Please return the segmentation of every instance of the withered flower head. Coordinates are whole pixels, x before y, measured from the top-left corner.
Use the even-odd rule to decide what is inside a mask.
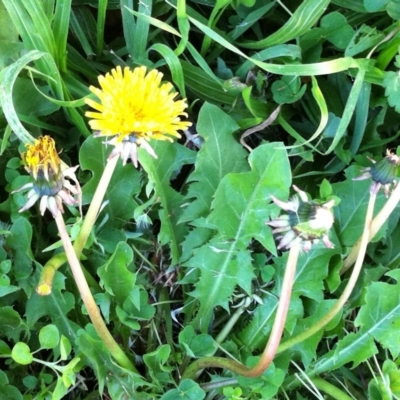
[[[69,168],[63,161],[61,161],[55,148],[55,142],[51,137],[47,136],[37,138],[35,144],[26,144],[27,151],[21,155],[26,169],[32,177],[33,181],[12,192],[14,193],[29,189],[26,204],[18,211],[22,212],[30,208],[40,199],[40,211],[43,216],[46,209],[50,210],[55,218],[59,212],[63,212],[63,202],[68,205],[74,205],[79,202],[72,195],[79,196],[81,192],[75,173],[78,166]],[[76,184],[73,185],[67,178],[71,179]]]
[[[387,149],[385,158],[378,162],[369,158],[369,159],[373,164],[372,166],[364,169],[363,174],[358,177],[352,179],[355,180],[362,180],[372,178],[373,181],[370,188],[370,194],[376,194],[383,186],[386,197],[389,195],[390,187],[392,184],[397,185],[397,171],[400,164],[400,157],[393,153],[388,150]]]
[[[266,223],[274,228],[272,232],[280,234],[277,238],[279,239],[278,249],[288,249],[297,244],[301,244],[304,251],[309,251],[312,245],[318,243],[320,239],[327,248],[334,248],[328,237],[328,233],[334,222],[333,214],[331,209],[334,205],[334,200],[322,204],[308,200],[306,193],[293,185],[294,190],[299,193],[287,202],[282,201],[272,196],[270,197],[276,205],[288,213]]]

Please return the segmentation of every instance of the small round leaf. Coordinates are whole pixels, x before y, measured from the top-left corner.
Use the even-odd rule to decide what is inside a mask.
[[[11,354],[13,360],[22,365],[26,365],[30,364],[33,360],[33,355],[31,354],[29,346],[22,342],[18,342],[13,348]]]
[[[51,349],[55,348],[58,344],[60,339],[60,335],[58,329],[55,325],[47,325],[40,330],[39,336],[39,340],[41,347],[42,348],[47,349]]]

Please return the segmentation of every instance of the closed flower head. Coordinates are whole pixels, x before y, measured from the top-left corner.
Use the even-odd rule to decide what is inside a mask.
[[[48,136],[38,137],[35,144],[26,144],[27,151],[21,155],[26,169],[34,180],[12,193],[30,189],[29,190],[26,204],[18,211],[22,212],[33,206],[38,199],[40,199],[40,209],[42,216],[47,208],[50,210],[55,218],[61,210],[63,213],[63,202],[69,205],[73,205],[78,203],[72,195],[80,195],[80,189],[79,184],[75,175],[76,167],[69,168],[65,163],[61,161],[55,148],[55,141]],[[73,186],[67,178],[70,178],[75,184]]]
[[[179,93],[173,91],[172,83],[161,83],[163,74],[155,70],[148,72],[144,66],[132,70],[126,66],[123,71],[119,65],[109,73],[98,78],[101,89],[91,86],[90,90],[97,96],[100,102],[90,99],[86,99],[86,103],[97,111],[89,111],[84,115],[93,119],[88,122],[98,136],[110,136],[110,140],[106,142],[115,146],[110,158],[120,154],[125,165],[129,157],[137,167],[137,148],[141,147],[154,157],[158,158],[148,142],[152,139],[173,141],[172,137],[180,138],[179,130],[185,130],[192,124],[187,121],[181,121],[181,117],[188,117],[184,111],[187,107],[186,100],[175,100]]]
[[[393,153],[388,150],[386,152],[386,157],[381,160],[382,161],[377,162],[371,159],[370,160],[373,164],[372,166],[364,169],[363,174],[358,177],[354,178],[354,180],[362,180],[371,178],[373,181],[370,188],[370,194],[376,194],[383,186],[386,197],[388,197],[391,185],[397,185],[397,174],[398,168],[400,164],[400,157]]]
[[[298,194],[286,203],[272,196],[270,197],[276,205],[288,213],[266,223],[274,228],[272,233],[278,233],[279,244],[277,249],[288,249],[297,244],[301,244],[305,251],[309,251],[312,244],[317,244],[320,239],[328,249],[334,247],[328,237],[328,233],[334,222],[333,214],[331,209],[334,205],[334,200],[322,204],[308,200],[306,193],[293,185],[293,187]]]

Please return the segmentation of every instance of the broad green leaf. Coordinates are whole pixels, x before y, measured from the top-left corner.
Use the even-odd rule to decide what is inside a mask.
[[[238,382],[241,387],[251,389],[251,393],[255,393],[259,394],[259,397],[263,399],[273,399],[283,384],[285,374],[283,370],[276,367],[274,363],[271,363],[267,370],[258,378],[248,378],[238,375]],[[250,357],[251,363],[250,365],[254,365],[257,361],[255,357]]]
[[[175,399],[184,400],[203,400],[206,396],[206,392],[195,382],[191,380],[185,379],[179,383],[178,389],[172,389],[167,392],[162,396],[160,400],[177,400]]]
[[[390,1],[391,0],[364,0],[364,5],[367,12],[373,12],[382,11],[385,7]]]
[[[295,352],[300,355],[305,368],[308,368],[311,362],[317,358],[317,349],[319,344],[323,337],[324,331],[328,331],[332,329],[341,321],[342,315],[340,311],[335,317],[325,328],[298,344],[290,348],[291,352]],[[294,330],[293,331],[291,336],[295,337],[297,335],[302,333],[311,327],[327,314],[332,308],[336,302],[336,300],[324,300],[319,302],[315,311],[309,316],[303,319],[298,319]],[[280,347],[285,347],[285,340],[290,337],[285,336]],[[278,350],[279,354],[282,350]]]
[[[42,349],[51,349],[55,348],[58,344],[60,340],[60,334],[57,327],[54,325],[47,325],[41,329],[39,333],[39,341]]]
[[[22,332],[28,330],[25,324],[16,310],[15,310],[10,306],[4,306],[0,308],[0,319],[2,322],[0,325],[0,332],[6,337],[15,341],[18,341],[20,337]]]
[[[278,302],[278,298],[274,296],[269,296],[263,299],[263,304],[257,305],[252,314],[251,320],[244,326],[240,330],[237,335],[240,344],[244,346],[252,352],[255,351],[261,351],[267,342],[269,334],[271,330]],[[288,318],[290,318],[290,308],[289,310],[289,314]]]
[[[355,326],[360,328],[360,332],[366,333],[367,332],[375,338],[384,348],[389,350],[393,358],[396,359],[400,352],[400,343],[398,339],[398,332],[400,328],[400,286],[399,282],[400,276],[399,270],[395,270],[385,274],[397,280],[395,285],[382,282],[373,282],[367,289],[365,300],[365,305],[362,306],[355,321]]]
[[[285,25],[266,38],[256,42],[243,42],[239,44],[242,47],[253,49],[260,49],[287,42],[288,41],[300,36],[307,32],[318,20],[325,11],[331,0],[304,0],[292,15]]]
[[[68,314],[73,308],[75,303],[74,296],[69,292],[65,290],[65,278],[61,273],[57,272],[53,280],[52,293],[48,296],[39,296],[35,291],[28,300],[26,306],[26,319],[28,327],[32,328],[39,319],[44,316],[50,316],[53,323],[63,335],[67,337],[73,342],[75,338],[75,332],[80,328],[77,324],[68,318]]]
[[[186,201],[190,201],[184,209],[180,222],[184,222],[191,221],[197,218],[207,216],[210,210],[212,199],[221,180],[227,173],[247,171],[249,169],[248,164],[245,159],[246,152],[233,135],[239,128],[235,121],[219,108],[206,103],[200,110],[197,126],[197,131],[204,140],[203,145],[197,155],[195,165],[195,169],[189,177],[187,182],[191,182],[188,193],[185,197]],[[226,152],[224,149],[230,149]]]
[[[134,209],[138,204],[131,198],[141,190],[140,180],[140,175],[137,170],[133,165],[129,163],[124,167],[119,160],[117,166],[114,172],[106,193],[104,200],[109,202],[100,215],[100,220],[105,216],[109,216],[105,226],[116,228],[121,228],[129,219],[133,218]],[[89,170],[93,173],[91,180],[83,186],[83,204],[90,203],[107,161],[111,148],[104,145],[102,139],[89,136],[82,145],[80,149],[80,163],[82,170]]]
[[[7,343],[2,340],[0,340],[0,354],[3,355],[9,355],[11,353],[11,349],[8,345]],[[0,372],[0,381],[1,381],[2,377]],[[5,382],[0,382],[3,384]]]
[[[117,312],[122,321],[134,321],[133,325],[136,326],[138,320],[150,320],[154,316],[155,312],[155,306],[149,303],[149,295],[147,291],[143,290],[138,290],[134,288],[133,292],[138,291],[138,295],[134,296],[133,293],[128,297],[126,299],[123,305],[123,310],[121,306],[117,306]],[[134,297],[138,297],[138,299],[134,298]]]
[[[14,251],[14,256],[13,265],[15,277],[19,280],[25,280],[31,274],[32,268],[31,242],[32,238],[32,227],[28,220],[23,217],[18,217],[14,222],[10,230],[11,234],[6,237],[6,245]]]
[[[171,349],[169,345],[164,344],[159,347],[154,352],[148,353],[143,356],[143,360],[148,368],[148,372],[152,379],[153,383],[161,385],[174,382],[170,373],[174,368],[164,364],[166,364],[171,352]]]
[[[365,215],[369,199],[369,190],[372,180],[360,181],[353,181],[352,178],[362,174],[361,168],[351,167],[346,170],[347,180],[342,182],[332,184],[334,194],[341,199],[340,204],[334,208],[335,218],[335,223],[336,231],[342,245],[352,247],[359,238],[364,229]],[[385,199],[381,193],[377,199],[375,210],[379,210],[383,206]],[[379,240],[382,236],[387,224],[385,224],[378,233],[374,240]]]
[[[339,341],[334,349],[328,353],[317,362],[312,370],[312,374],[320,374],[324,372],[338,368],[348,362],[353,362],[353,367],[368,359],[378,352],[374,340],[380,343],[384,348],[389,350],[393,357],[397,357],[400,351],[400,347],[397,333],[399,328],[400,314],[399,280],[400,276],[399,271],[395,270],[388,273],[387,275],[396,279],[397,283],[395,285],[382,282],[376,282],[371,284],[367,289],[365,300],[367,302],[361,308],[354,324],[359,328],[358,332],[349,334]]]
[[[33,356],[28,345],[22,342],[18,342],[13,348],[11,353],[11,357],[12,357],[14,361],[22,365],[27,365],[33,362]]]
[[[11,293],[13,293],[21,289],[20,288],[20,287],[8,284],[9,285],[3,285],[5,286],[0,285],[0,297],[3,297]]]
[[[372,182],[371,180],[361,181],[353,181],[352,178],[361,175],[363,172],[355,167],[351,167],[345,171],[348,177],[344,182],[333,183],[333,194],[341,199],[340,204],[334,208],[335,220],[335,229],[342,245],[350,247],[354,245],[363,232],[367,207],[369,200],[369,188]],[[385,201],[384,195],[380,194],[377,199],[376,203],[375,210],[379,210],[383,205]],[[385,223],[374,239],[374,241],[379,240],[384,234],[387,225]]]
[[[323,30],[324,35],[326,39],[340,49],[345,49],[354,35],[354,31],[350,24],[347,22],[346,17],[339,12],[335,11],[324,16],[321,20],[320,26]]]
[[[113,254],[118,244],[119,243],[126,240],[126,236],[124,232],[119,229],[111,228],[100,229],[102,230],[96,235],[96,242],[108,253]]]
[[[367,332],[361,333],[348,333],[343,339],[339,340],[335,348],[327,353],[316,362],[314,367],[310,371],[312,375],[318,375],[327,371],[331,371],[338,368],[347,363],[352,362],[352,367],[355,367],[369,358],[378,353],[373,337],[371,335],[372,332]]]
[[[390,0],[386,7],[386,10],[388,14],[393,20],[398,21],[400,18],[400,1],[398,0]]]
[[[291,173],[286,152],[282,143],[274,142],[259,146],[251,152],[249,156],[250,172],[236,173],[231,173],[223,178],[216,192],[212,205],[213,211],[207,219],[208,223],[218,228],[221,239],[234,239],[240,244],[247,245],[251,238],[256,238],[268,251],[275,252],[275,247],[270,234],[270,230],[266,225],[272,210],[277,210],[276,206],[268,204],[272,195],[283,199],[287,194],[291,179]]]
[[[213,338],[208,334],[196,334],[193,327],[188,324],[179,334],[179,343],[183,350],[190,356],[195,358],[200,357],[213,356],[216,350],[217,350],[217,346]]]
[[[55,399],[60,399],[64,398],[68,390],[68,388],[64,385],[63,380],[61,377],[58,377],[57,380],[54,390],[52,394],[52,398]]]
[[[271,86],[271,90],[273,94],[274,101],[279,104],[290,104],[295,102],[299,100],[302,96],[306,90],[307,86],[305,85],[301,85],[300,77],[290,76],[284,76],[279,80],[274,81]]]
[[[340,246],[336,245],[335,249],[327,249],[321,242],[317,245],[313,245],[313,249],[300,257],[296,271],[295,281],[293,287],[293,292],[303,297],[315,300],[317,302],[322,301],[324,296],[324,284],[323,280],[328,276],[328,272],[329,260],[336,254],[340,254]],[[278,269],[284,268],[282,261],[288,259],[286,257],[278,258],[276,264]],[[331,235],[331,240],[336,244]],[[277,278],[278,282],[281,283],[279,278]]]
[[[326,249],[321,243],[321,247],[313,249],[299,258],[293,288],[289,312],[285,326],[285,330],[291,335],[298,323],[297,319],[303,315],[304,311],[300,298],[306,297],[322,304],[324,295],[324,279],[327,277],[329,261],[332,256],[340,252],[338,249]],[[260,349],[266,342],[271,329],[278,301],[282,288],[282,282],[287,261],[288,254],[286,252],[283,256],[275,259],[275,273],[273,281],[275,285],[271,291],[274,296],[267,296],[264,300],[264,304],[257,306],[253,313],[253,317],[250,323],[242,330],[238,336],[242,343],[251,349]]]
[[[71,343],[68,339],[68,338],[63,335],[61,335],[60,344],[60,359],[64,361],[68,359],[69,354],[70,355],[72,348]]]
[[[172,144],[168,142],[152,141],[151,145],[159,158],[155,159],[145,151],[139,148],[139,160],[155,187],[155,191],[161,205],[161,209],[159,213],[161,222],[161,230],[159,234],[159,240],[161,244],[169,244],[171,251],[172,264],[177,264],[181,253],[180,245],[187,231],[187,226],[178,223],[182,213],[183,195],[174,190],[169,183],[180,171],[183,165],[193,163],[194,159],[195,153],[188,149],[177,143]]]
[[[400,99],[399,95],[400,87],[400,78],[397,72],[391,71],[387,71],[384,78],[383,85],[385,88],[385,95],[387,99],[390,106],[394,107],[397,112],[400,112]]]
[[[100,394],[103,393],[104,387],[107,381],[107,387],[110,392],[111,398],[124,398],[116,396],[121,390],[126,397],[127,390],[130,393],[136,393],[138,387],[149,384],[136,374],[120,367],[116,365],[109,352],[103,343],[98,337],[93,325],[87,325],[86,330],[80,329],[77,336],[76,343],[79,349],[90,361],[91,366],[94,370]]]
[[[22,78],[17,78],[14,85],[13,92],[13,97],[14,105],[18,114],[18,115],[31,116],[42,116],[49,115],[57,111],[60,107],[44,97],[38,92],[37,87],[40,91],[49,95],[50,88],[47,86],[39,86],[35,87],[30,79]]]
[[[187,267],[200,268],[201,276],[192,295],[200,300],[200,308],[194,324],[201,324],[201,332],[206,332],[213,315],[214,309],[217,305],[227,308],[227,303],[237,284],[249,293],[253,272],[250,255],[247,246],[253,238],[257,240],[269,251],[275,253],[275,246],[270,229],[265,224],[274,213],[277,207],[268,203],[271,193],[280,198],[287,196],[291,174],[285,149],[281,143],[271,143],[257,147],[249,156],[251,171],[242,173],[230,173],[223,178],[216,192],[212,206],[213,210],[207,220],[208,226],[217,229],[217,234],[212,240],[194,251],[194,256],[185,263]]]
[[[107,292],[114,296],[118,304],[122,305],[129,296],[135,284],[136,278],[135,274],[129,271],[127,268],[132,261],[133,257],[132,249],[124,242],[119,242],[115,250],[115,251],[109,259],[107,263],[98,269],[98,273],[104,285]]]

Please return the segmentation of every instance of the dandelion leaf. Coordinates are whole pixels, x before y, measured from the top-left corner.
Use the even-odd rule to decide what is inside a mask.
[[[352,166],[346,170],[347,179],[342,182],[332,184],[334,194],[342,200],[338,206],[334,208],[335,218],[335,227],[342,246],[353,246],[362,234],[364,228],[365,216],[369,200],[369,188],[371,184],[371,180],[355,181],[351,178],[361,175],[360,169]],[[384,195],[380,193],[376,201],[375,214],[381,209],[385,201]],[[386,222],[373,240],[374,242],[383,237],[387,227]]]
[[[384,78],[383,83],[384,88],[385,86],[385,94],[388,100],[389,105],[395,108],[396,112],[400,112],[400,99],[399,95],[400,91],[400,77],[398,72],[391,71],[387,71]]]
[[[216,234],[210,241],[194,251],[194,256],[186,262],[185,266],[200,269],[200,278],[192,295],[200,300],[200,308],[195,320],[194,326],[198,325],[202,331],[206,332],[211,321],[216,306],[227,308],[227,304],[236,286],[240,286],[243,290],[249,293],[251,281],[254,276],[250,251],[248,247],[252,239],[257,239],[269,252],[276,253],[276,249],[270,228],[264,223],[277,214],[277,208],[269,199],[272,194],[280,198],[287,198],[291,177],[288,159],[284,146],[280,143],[270,143],[258,147],[249,155],[250,172],[234,173],[227,174],[218,186],[212,206],[212,211],[207,219],[207,223],[214,227]]]
[[[365,304],[361,307],[355,322],[355,326],[359,328],[357,332],[349,334],[342,339],[338,341],[337,346],[317,362],[311,372],[319,374],[336,369],[349,362],[353,362],[353,368],[379,352],[374,342],[378,342],[383,348],[388,350],[393,358],[397,358],[400,352],[399,336],[398,334],[400,327],[400,270],[394,270],[387,273],[386,276],[393,278],[398,282],[395,284],[390,284],[383,282],[374,282],[366,289]]]
[[[171,180],[175,179],[184,164],[194,164],[195,153],[192,151],[177,143],[172,144],[168,142],[152,141],[151,145],[158,157],[156,160],[143,149],[139,149],[139,159],[141,164],[148,174],[150,180],[154,185],[158,200],[161,206],[159,213],[161,224],[161,228],[158,238],[161,244],[169,244],[171,252],[172,264],[177,264],[181,253],[180,245],[187,231],[187,225],[178,223],[182,213],[182,205],[184,201],[183,195],[177,192],[170,184]]]
[[[210,210],[212,199],[217,188],[221,180],[227,173],[236,172],[248,171],[249,167],[246,158],[247,153],[232,134],[240,128],[233,119],[217,107],[206,103],[200,110],[197,126],[197,131],[204,140],[203,144],[197,155],[196,159],[194,172],[190,176],[188,181],[193,182],[190,187],[185,199],[191,201],[185,209],[181,218],[181,222],[191,221],[200,217],[207,216]]]

